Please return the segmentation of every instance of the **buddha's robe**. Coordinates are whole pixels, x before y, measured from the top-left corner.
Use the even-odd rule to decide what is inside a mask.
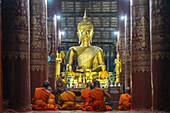
[[[53,101],[51,100],[55,98],[55,96],[54,95],[49,93],[46,89],[42,88],[36,88],[35,91],[34,96],[32,100],[32,104],[31,105],[32,109],[37,110],[59,110],[55,108],[55,102],[54,101],[52,102],[47,103],[49,102],[47,101]]]
[[[75,56],[76,56],[78,63],[78,68],[75,70],[78,72],[84,72],[84,69],[91,69],[93,71],[101,71],[101,65],[104,65],[104,62],[103,51],[100,47],[94,46],[83,47],[81,46],[73,46],[75,47],[71,47],[68,52],[67,59],[67,65],[70,64],[68,65],[72,65],[74,57]]]
[[[106,105],[104,101],[104,94],[102,89],[98,88],[96,88],[92,89],[89,93],[89,100],[91,103],[91,105],[89,106],[91,106],[93,111],[112,111],[112,108],[111,107]]]
[[[101,79],[106,78],[107,75],[109,74],[108,71],[104,70],[106,71],[101,72],[100,77]]]
[[[70,71],[65,74],[75,76],[75,73],[72,71]]]
[[[125,93],[126,94],[122,94],[120,97],[119,102],[119,110],[130,110],[131,106],[131,96],[129,94]]]
[[[88,88],[81,90],[81,94],[80,99],[85,101],[80,104],[82,108],[85,108],[89,105],[89,95],[90,89]],[[83,110],[84,109],[82,109],[82,110]]]
[[[77,104],[76,103],[76,94],[75,96],[74,92],[70,91],[66,91],[61,94],[60,95],[58,99],[58,104],[57,105],[59,109],[64,110],[77,110],[81,109],[81,106]]]

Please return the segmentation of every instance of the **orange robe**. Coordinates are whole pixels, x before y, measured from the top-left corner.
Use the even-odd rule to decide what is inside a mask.
[[[120,97],[119,102],[119,110],[130,110],[131,106],[131,96],[129,94],[125,93],[126,94],[122,94]]]
[[[81,95],[80,99],[85,101],[83,102],[85,103],[81,103],[81,105],[89,105],[89,95],[90,89],[88,88],[81,90]]]
[[[47,99],[50,99],[48,100],[53,99],[56,97],[52,94],[49,95],[49,93],[46,89],[42,88],[36,88],[35,91],[34,96],[32,100],[32,104],[31,105],[32,109],[39,110],[59,110],[55,108],[55,102],[49,103],[47,103]]]
[[[80,98],[81,100],[84,100],[84,102],[80,104],[83,111],[86,111],[86,109],[90,109],[88,111],[92,111],[92,108],[89,106],[90,104],[89,104],[89,92],[90,92],[90,89],[88,88],[81,90],[81,97]],[[91,109],[91,110],[90,110]]]
[[[73,71],[70,71],[66,73],[69,74],[71,74],[69,75],[75,76],[75,73]]]
[[[109,74],[108,71],[104,70],[106,71],[101,72],[100,77],[102,79],[108,75]]]
[[[111,107],[106,105],[104,101],[104,94],[102,89],[98,88],[95,88],[91,90],[89,94],[89,100],[91,103],[91,104],[93,111],[112,111],[112,108]]]
[[[58,99],[58,104],[57,105],[59,109],[64,110],[80,110],[81,108],[81,106],[77,104],[76,103],[76,94],[75,96],[74,92],[70,91],[66,91],[61,94],[60,95]]]

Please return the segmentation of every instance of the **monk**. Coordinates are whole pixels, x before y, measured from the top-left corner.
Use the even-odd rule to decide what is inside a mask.
[[[131,96],[127,93],[131,93],[129,91],[130,88],[128,88],[130,87],[126,88],[126,93],[125,94],[121,94],[119,101],[119,108],[117,109],[122,110],[130,110],[131,106]]]
[[[81,108],[81,106],[77,104],[76,103],[76,94],[75,96],[74,92],[70,91],[66,91],[62,93],[61,93],[58,99],[58,105],[57,103],[58,109],[63,110],[80,110]]]
[[[106,105],[104,101],[104,96],[109,97],[107,98],[111,98],[110,94],[109,94],[103,90],[101,89],[100,88],[100,82],[96,80],[94,82],[93,80],[94,87],[89,93],[89,98],[90,106],[86,108],[88,109],[85,110],[89,111],[91,110],[90,107],[91,105],[92,111],[112,111],[112,108],[111,107]]]
[[[87,107],[88,105],[89,107],[89,95],[90,89],[92,85],[89,81],[87,84],[87,88],[82,90],[81,89],[81,94],[80,99],[85,101],[80,104],[83,111],[84,110],[85,111]]]
[[[49,81],[44,81],[43,83],[43,87],[37,88],[35,90],[34,97],[33,97],[31,106],[33,110],[59,110],[55,108],[55,104],[53,100],[53,103],[52,100],[49,99],[54,99],[55,97],[55,96],[51,94],[48,90],[50,83]]]
[[[48,90],[50,94],[49,95],[48,104],[52,104],[55,105],[55,96],[50,92],[52,92],[52,88],[50,87],[49,86]]]

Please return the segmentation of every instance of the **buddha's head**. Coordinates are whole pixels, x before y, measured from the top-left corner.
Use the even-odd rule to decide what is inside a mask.
[[[119,59],[120,56],[118,51],[117,55],[117,59]]]
[[[72,72],[72,68],[71,64],[68,68],[69,73],[71,70]]]
[[[105,71],[106,67],[107,66],[103,65],[101,67],[102,71]]]
[[[92,44],[92,38],[94,33],[93,30],[93,24],[89,21],[87,20],[86,11],[86,9],[84,15],[84,16],[82,21],[78,24],[77,31],[77,33],[79,37],[79,43],[84,42],[89,42],[90,43],[91,42]]]

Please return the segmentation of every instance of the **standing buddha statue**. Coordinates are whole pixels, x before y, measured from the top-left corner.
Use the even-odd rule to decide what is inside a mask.
[[[119,51],[117,54],[117,58],[115,60],[115,66],[116,78],[116,82],[120,82],[119,74],[120,74],[122,70],[121,67],[121,61],[119,57]]]
[[[60,68],[61,68],[60,64],[62,63],[62,59],[59,53],[58,54],[58,50],[57,49],[56,56],[56,77],[60,77]]]

